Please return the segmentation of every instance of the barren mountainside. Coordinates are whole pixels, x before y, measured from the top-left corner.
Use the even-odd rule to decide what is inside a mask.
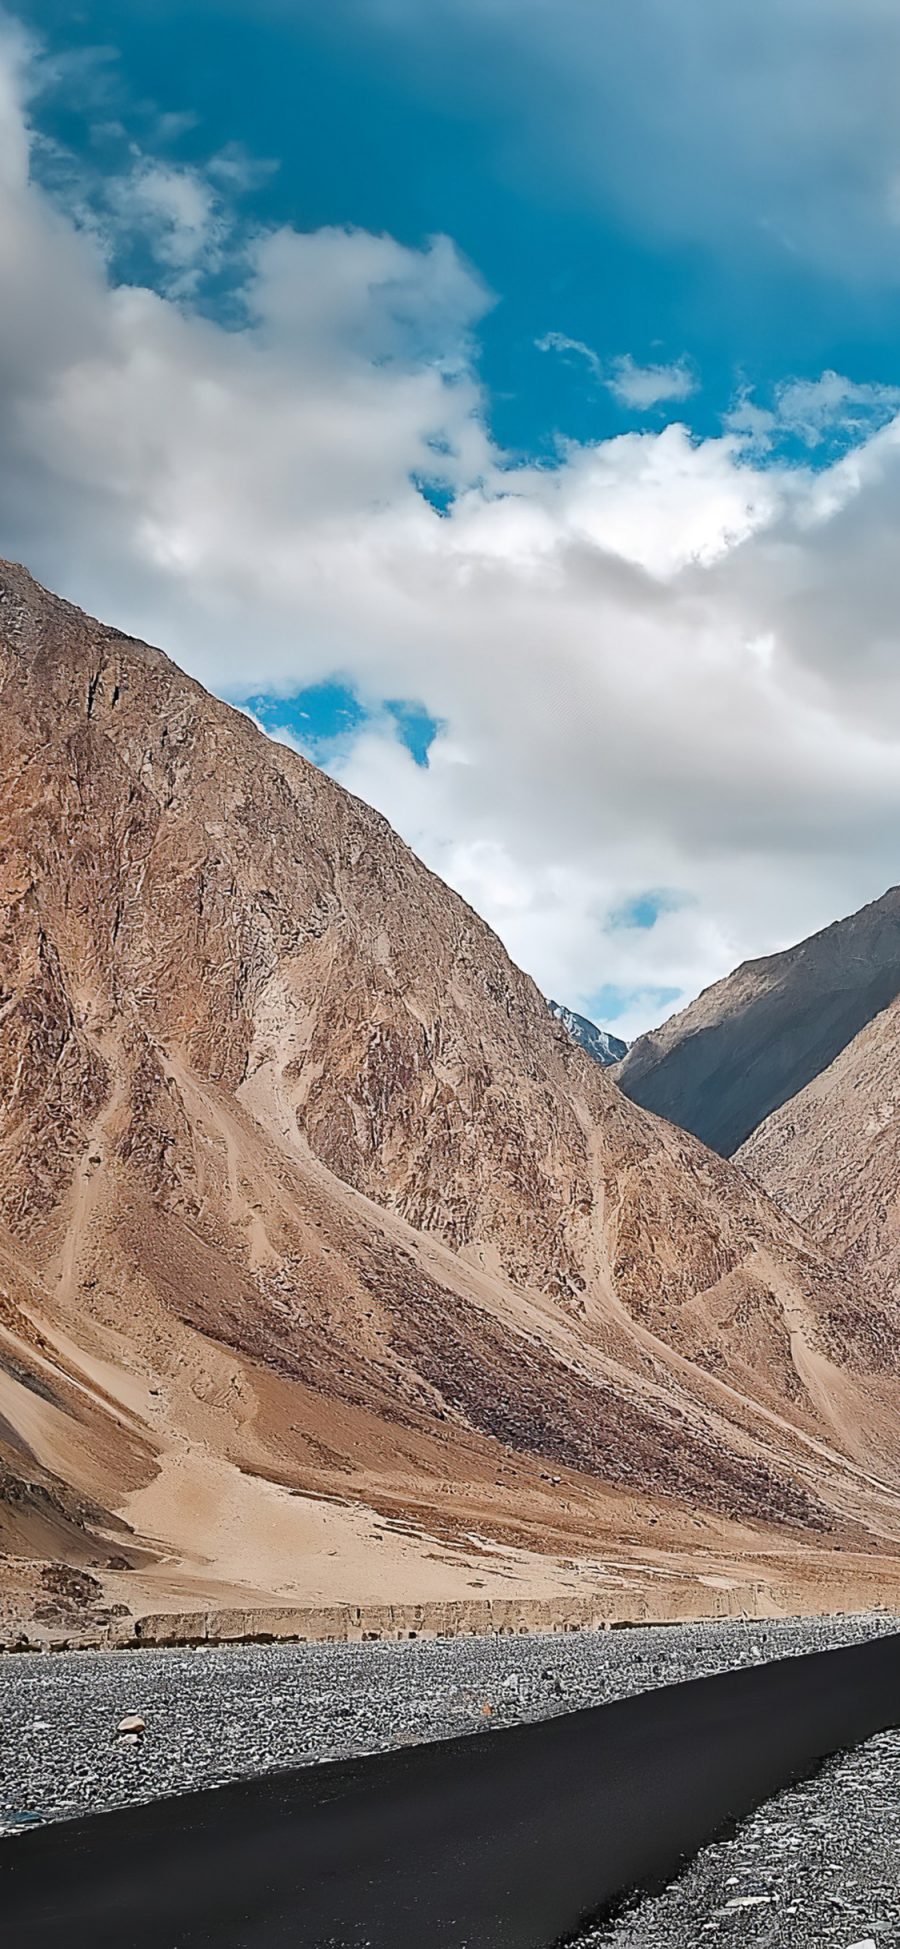
[[[780,1205],[799,1219],[838,1263],[864,1279],[872,1276],[893,1296],[900,1290],[900,1000],[879,1013],[812,1083],[760,1125],[738,1152],[738,1160]]]
[[[733,1166],[630,1102],[576,1045],[485,924],[419,862],[380,816],[193,682],[164,657],[43,592],[21,568],[0,567],[0,1525],[0,1588],[51,1619],[77,1601],[152,1607],[603,1590],[612,1606],[672,1607],[671,1591],[768,1590],[764,1603],[815,1602],[826,1588],[889,1589],[898,1574],[897,1323]]]
[[[682,1125],[724,1156],[731,1156],[761,1122],[824,1070],[855,1035],[900,993],[900,888],[893,888],[868,906],[781,953],[743,964],[658,1029],[637,1039],[615,1073],[620,1086],[632,1100]]]

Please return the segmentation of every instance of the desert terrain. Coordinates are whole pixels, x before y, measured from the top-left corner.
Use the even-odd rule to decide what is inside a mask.
[[[846,1609],[894,1603],[900,1588],[899,1323],[898,1308],[735,1165],[632,1102],[571,1038],[486,925],[415,858],[377,813],[182,674],[162,653],[94,622],[8,564],[0,570],[0,1023],[0,1602],[8,1642],[24,1629],[50,1641],[129,1630],[141,1616],[345,1605],[588,1599],[608,1619]]]

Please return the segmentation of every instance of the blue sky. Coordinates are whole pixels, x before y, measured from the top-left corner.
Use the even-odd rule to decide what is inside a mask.
[[[231,144],[270,168],[246,199],[255,219],[310,230],[349,223],[417,247],[438,231],[452,237],[497,299],[480,327],[480,367],[487,387],[493,432],[504,448],[549,457],[559,436],[595,440],[623,430],[634,417],[576,355],[537,349],[550,333],[584,344],[609,370],[623,356],[645,366],[689,359],[698,381],[689,421],[697,434],[715,432],[740,389],[752,388],[764,405],[787,376],[816,379],[830,367],[862,383],[900,383],[900,276],[895,265],[849,263],[841,248],[823,248],[811,260],[777,219],[778,171],[748,170],[749,181],[735,184],[733,221],[685,230],[621,203],[614,154],[596,176],[580,174],[557,134],[566,110],[565,76],[549,75],[523,26],[527,15],[543,11],[551,34],[555,8],[521,8],[521,35],[503,33],[504,8],[484,7],[482,31],[472,26],[477,8],[333,0],[329,4],[172,4],[170,0],[87,0],[77,9],[52,3],[18,10],[61,48],[91,51],[95,71],[78,86],[68,73],[43,120],[75,148],[93,143],[104,92],[111,122],[122,115],[127,136],[166,115],[174,119],[165,148],[174,161],[199,164]],[[652,36],[654,8],[593,7],[597,22],[634,15],[638,29],[598,89],[594,113],[604,117],[622,71],[632,87],[634,115],[620,166],[633,168],[644,113],[639,101],[659,77],[641,42],[641,14]],[[790,201],[803,217],[832,191],[833,156],[812,154]],[[679,150],[677,117],[658,164],[693,192],[691,161]],[[587,10],[561,1],[556,23]],[[850,224],[850,207],[834,211],[834,229]],[[652,425],[667,417],[663,400],[647,417]],[[780,134],[785,148],[797,139],[789,121]],[[773,64],[780,52],[776,30],[767,49]],[[120,160],[112,138],[107,160]]]
[[[346,0],[200,4],[49,0],[6,17],[8,232],[0,238],[9,307],[0,327],[0,404],[14,433],[0,485],[0,544],[90,607],[164,642],[188,667],[373,800],[490,921],[548,991],[630,1035],[733,964],[828,921],[898,877],[895,461],[900,385],[900,19],[886,0],[682,0]]]
[[[417,767],[427,768],[429,752],[442,726],[415,700],[385,699],[376,707],[363,702],[350,683],[335,680],[307,687],[285,697],[265,693],[241,696],[241,703],[271,735],[293,742],[323,765],[332,762],[337,752],[349,748],[362,727],[377,714],[387,718],[389,731],[403,744]],[[653,924],[651,920],[642,920],[637,924]],[[652,904],[642,909],[650,913]]]

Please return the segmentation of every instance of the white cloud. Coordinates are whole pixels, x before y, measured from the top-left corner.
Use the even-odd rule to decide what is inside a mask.
[[[229,226],[211,184],[199,170],[140,157],[127,176],[112,181],[106,202],[119,236],[131,241],[141,237],[155,259],[170,274],[167,284],[183,292],[195,288],[200,276],[217,268]]]
[[[347,674],[376,716],[333,760],[345,782],[380,805],[423,854],[479,907],[548,991],[579,1006],[604,984],[692,993],[744,955],[772,948],[874,895],[896,877],[900,841],[900,668],[896,542],[900,516],[900,421],[891,420],[822,472],[757,461],[741,432],[697,442],[682,425],[562,450],[553,466],[511,466],[489,438],[472,337],[490,294],[445,237],[419,251],[357,230],[246,235],[229,272],[241,281],[226,329],[179,296],[113,283],[100,243],[27,181],[21,49],[0,48],[0,283],[0,547],[89,609],[163,645],[212,686],[242,696]],[[427,770],[415,765],[377,704],[386,697],[419,698],[442,724]],[[644,888],[674,888],[687,898],[649,929],[610,927],[610,917]],[[441,477],[453,501],[440,517],[415,482]],[[828,374],[821,394],[787,406],[810,422],[835,390]],[[202,206],[182,204],[188,234],[203,237]]]
[[[742,391],[726,418],[727,429],[751,451],[765,452],[790,435],[812,450],[827,441],[846,446],[884,425],[900,411],[900,387],[886,384],[857,383],[829,368],[816,379],[789,379],[776,386],[771,407],[761,407],[749,391]]]
[[[685,400],[697,389],[697,378],[685,358],[668,364],[638,365],[630,355],[625,355],[615,361],[611,377],[607,382],[610,390],[620,403],[644,412],[661,402]]]
[[[258,158],[251,156],[242,144],[233,141],[211,157],[207,167],[208,174],[232,193],[244,193],[252,190],[276,173],[279,167],[277,160],[270,158]]]
[[[596,378],[602,382],[604,370],[602,362],[594,350],[582,341],[571,337],[560,331],[553,330],[546,333],[535,342],[537,350],[546,351],[555,351],[565,355],[574,354],[576,358],[584,360]]]
[[[197,127],[200,119],[194,111],[164,111],[155,113],[153,124],[153,134],[158,145],[177,142],[182,135]]]
[[[29,78],[34,59],[34,49],[23,29],[0,12],[0,181],[14,193],[23,190],[27,178],[29,161],[29,137],[24,118],[23,105],[27,95]]]
[[[608,368],[590,346],[559,331],[548,332],[536,341],[537,350],[552,351],[584,361],[597,382],[611,392],[621,406],[643,413],[664,402],[685,400],[697,389],[697,378],[689,362],[684,358],[668,363],[639,365],[629,353],[614,359]]]
[[[816,380],[792,380],[779,387],[776,397],[776,414],[781,426],[799,435],[809,447],[818,446],[836,427],[845,433],[867,428],[892,418],[900,409],[900,388],[889,385],[856,383],[829,369]]]

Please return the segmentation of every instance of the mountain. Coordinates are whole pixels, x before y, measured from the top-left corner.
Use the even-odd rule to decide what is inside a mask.
[[[609,1066],[620,1061],[626,1055],[628,1045],[608,1031],[597,1027],[591,1020],[551,999],[548,1004],[551,1015],[562,1024],[574,1041],[601,1066]]]
[[[900,888],[893,888],[870,905],[781,953],[744,963],[657,1030],[638,1038],[615,1073],[620,1087],[635,1102],[680,1124],[722,1155],[731,1156],[758,1125],[823,1071],[869,1021],[900,994]]]
[[[840,1266],[868,1278],[893,1295],[900,1295],[900,1001],[896,1001],[876,1016],[814,1081],[764,1121],[737,1153],[737,1161],[815,1236]]]
[[[573,1041],[488,927],[413,856],[377,813],[189,679],[160,653],[47,594],[18,566],[0,570],[0,1416],[0,1610],[51,1621],[117,1606],[132,1614],[230,1607],[594,1594],[613,1617],[733,1605],[762,1610],[900,1597],[897,1316],[841,1272],[733,1166],[630,1102]]]

